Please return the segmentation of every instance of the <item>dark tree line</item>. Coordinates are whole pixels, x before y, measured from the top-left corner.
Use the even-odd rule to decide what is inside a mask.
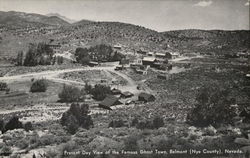
[[[235,104],[235,99],[230,97],[229,92],[228,90],[220,88],[219,89],[219,85],[215,86],[206,87],[206,86],[201,88],[197,95],[196,99],[197,103],[190,113],[188,113],[187,117],[187,121],[189,124],[202,127],[211,125],[216,126],[218,126],[222,124],[231,124],[233,123],[233,119],[236,115],[236,111],[235,108],[234,108],[229,105]]]
[[[18,117],[14,116],[6,123],[2,120],[0,118],[0,129],[2,132],[3,133],[4,133],[9,130],[24,128],[27,132],[28,131],[33,129],[32,123],[31,125],[31,122],[28,122],[24,124],[21,122],[20,122]]]
[[[124,59],[124,55],[121,54],[113,50],[111,46],[103,44],[101,44],[88,48],[80,48],[80,47],[76,49],[75,53],[76,59],[77,62],[83,64],[83,65],[87,65],[90,61],[101,62],[116,61],[120,61],[123,57]]]
[[[50,46],[44,43],[40,43],[36,44],[31,44],[30,43],[29,48],[25,56],[24,53],[22,51],[18,52],[18,53],[16,60],[16,64],[19,66],[23,66],[21,65],[28,66],[46,65],[49,65],[54,64],[55,60],[53,56],[54,55],[53,50]]]

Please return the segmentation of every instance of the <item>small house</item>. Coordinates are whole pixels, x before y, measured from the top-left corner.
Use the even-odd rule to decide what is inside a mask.
[[[123,92],[121,93],[121,97],[125,98],[129,98],[133,96],[134,94],[128,91]]]
[[[166,58],[168,59],[172,59],[172,56],[170,52],[166,52],[165,55]]]
[[[114,45],[113,48],[119,50],[123,49],[122,48],[122,46],[118,45]]]
[[[138,101],[149,102],[155,101],[155,97],[151,94],[150,94],[143,92],[141,93],[140,93],[138,97]]]
[[[142,60],[142,64],[144,65],[148,65],[152,66],[153,64],[156,60],[154,57],[144,57]]]
[[[99,107],[110,110],[112,110],[111,107],[112,106],[113,106],[117,105],[122,104],[119,100],[120,99],[112,95],[108,95],[100,104],[99,102]]]
[[[161,59],[165,59],[166,58],[166,54],[164,53],[157,53],[155,54],[156,58]]]
[[[154,52],[148,52],[147,56],[148,55],[149,56],[153,56],[154,54]]]
[[[178,58],[180,55],[180,53],[176,52],[170,52],[172,60],[173,59]]]
[[[117,65],[119,66],[116,66],[114,70],[119,71],[117,70],[122,70],[123,68],[123,66],[121,65]]]
[[[95,62],[91,61],[87,64],[92,67],[100,65],[97,63],[99,62]]]

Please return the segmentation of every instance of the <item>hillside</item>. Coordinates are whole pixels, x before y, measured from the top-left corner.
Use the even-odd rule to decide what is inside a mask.
[[[89,23],[94,22],[94,21],[83,19],[82,20],[74,22],[73,25],[84,25]]]
[[[51,39],[62,46],[60,51],[73,51],[78,47],[87,47],[102,43],[112,45],[122,45],[124,50],[132,52],[141,49],[148,51],[163,52],[170,49],[173,49],[182,53],[189,53],[195,52],[215,54],[234,53],[243,50],[249,49],[250,32],[245,30],[240,31],[204,30],[183,30],[159,32],[141,26],[118,22],[98,22],[87,20],[82,20],[71,24],[63,20],[54,14],[55,16],[48,16],[11,11],[9,12],[0,12],[0,33],[1,31],[0,40],[0,51],[1,57],[11,58],[15,57],[18,51],[26,51],[28,47],[29,43],[40,42],[47,42]]]
[[[46,16],[51,17],[55,16],[69,23],[72,23],[77,22],[75,20],[68,18],[57,13],[48,13],[50,14],[46,14]]]
[[[202,52],[200,51],[219,53],[229,53],[235,51],[239,51],[239,47],[242,50],[250,49],[249,43],[250,37],[250,31],[248,30],[227,31],[221,30],[178,30],[176,31],[170,31],[164,32],[162,33],[167,41],[175,47],[184,51],[192,51]]]
[[[116,44],[120,44],[133,49],[138,49],[141,47],[150,50],[156,49],[161,50],[160,45],[164,40],[164,36],[159,33],[156,31],[148,29],[143,27],[130,24],[123,23],[117,22],[85,22],[81,23],[78,23],[66,29],[64,33],[67,32],[68,36],[67,37],[72,39],[73,40],[77,40],[83,43],[92,45],[98,43],[102,43],[102,42],[113,45]]]
[[[26,27],[31,26],[38,27],[50,25],[55,26],[68,25],[69,23],[55,16],[49,17],[43,15],[30,13],[18,12],[13,11],[5,12],[0,11],[0,24],[9,26],[12,25],[12,27],[17,26]]]

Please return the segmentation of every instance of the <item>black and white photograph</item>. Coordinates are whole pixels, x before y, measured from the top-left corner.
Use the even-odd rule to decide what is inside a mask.
[[[249,6],[250,0],[0,0],[0,158],[250,158],[250,19]]]

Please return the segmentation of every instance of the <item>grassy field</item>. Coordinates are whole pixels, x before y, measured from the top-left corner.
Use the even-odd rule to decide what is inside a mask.
[[[46,92],[32,93],[28,91],[30,91],[30,87],[32,83],[31,81],[24,81],[20,82],[14,82],[8,85],[10,89],[10,91],[16,91],[24,94],[22,95],[10,97],[5,97],[1,98],[2,100],[0,103],[1,108],[8,108],[9,106],[18,105],[26,106],[33,105],[37,103],[50,103],[57,102],[58,100],[58,94],[61,90],[62,86],[62,84],[57,83],[49,81],[47,81],[48,83],[48,88]]]

